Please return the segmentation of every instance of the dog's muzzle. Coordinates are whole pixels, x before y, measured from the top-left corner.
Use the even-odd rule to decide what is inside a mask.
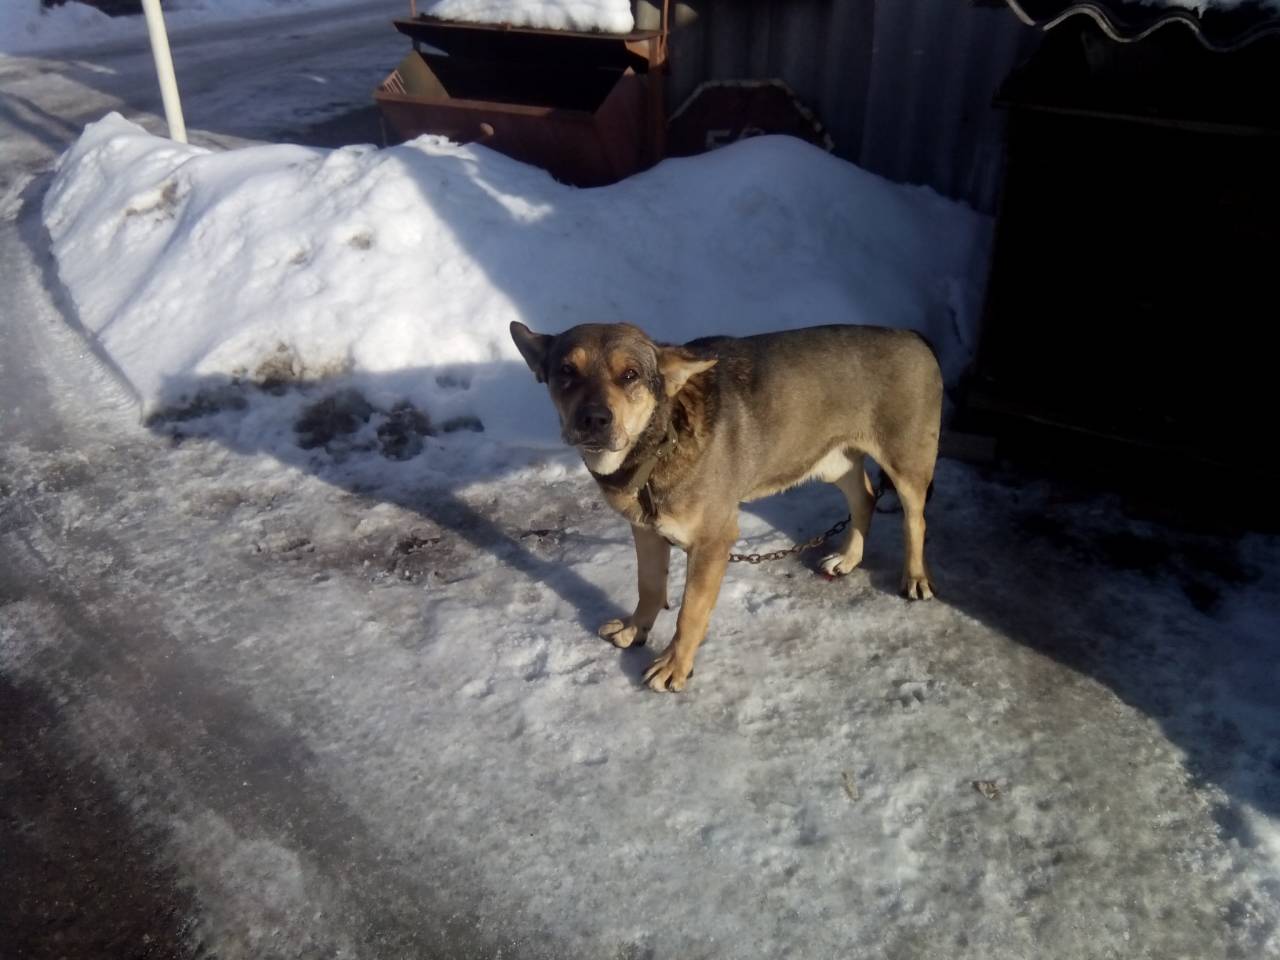
[[[588,404],[579,408],[575,415],[573,422],[564,432],[566,442],[574,446],[595,451],[616,451],[622,447],[615,440],[613,428],[614,418],[608,407],[600,404]]]

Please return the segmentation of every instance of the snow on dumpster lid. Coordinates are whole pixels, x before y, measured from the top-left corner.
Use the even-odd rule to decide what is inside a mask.
[[[557,30],[593,31],[623,34],[632,32],[635,24],[630,0],[423,0],[418,5],[418,12],[427,16],[447,20]]]
[[[1010,7],[1025,23],[1048,30],[1076,15],[1090,16],[1112,39],[1123,41],[1138,40],[1169,24],[1180,24],[1190,29],[1207,48],[1222,51],[1237,49],[1263,36],[1280,34],[1280,0],[1101,0],[1005,0]]]

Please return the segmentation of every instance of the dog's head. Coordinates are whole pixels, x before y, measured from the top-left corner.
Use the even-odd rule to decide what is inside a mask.
[[[592,324],[576,326],[558,335],[537,334],[520,322],[511,322],[512,338],[539,382],[545,382],[558,413],[565,442],[577,448],[589,468],[597,474],[609,475],[618,469],[647,426],[659,405],[679,392],[689,378],[713,367],[717,360],[697,356],[683,347],[657,344],[637,328],[628,324]]]

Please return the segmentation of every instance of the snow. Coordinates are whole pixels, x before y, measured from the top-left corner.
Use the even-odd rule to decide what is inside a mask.
[[[38,0],[8,0],[0,6],[0,54],[19,53],[67,44],[69,38],[92,34],[102,38],[126,35],[145,31],[141,16],[114,18],[86,4],[71,2],[50,8],[43,7]]]
[[[43,7],[39,0],[4,0],[0,5],[0,55],[32,53],[108,40],[146,37],[145,19],[140,15],[109,16],[92,6],[72,0],[53,7]],[[302,15],[310,11],[351,5],[353,0],[170,0],[164,4],[165,23],[170,32],[184,31],[211,24],[252,21],[257,18],[289,14]],[[399,0],[385,0],[384,5],[389,15],[402,13],[405,7]]]
[[[538,28],[619,33],[629,33],[635,28],[630,0],[426,0],[418,5],[420,12],[442,19],[483,23],[499,23]]]
[[[660,698],[637,686],[648,651],[616,652],[590,629],[630,600],[634,574],[626,527],[599,507],[590,483],[553,456],[493,469],[473,457],[478,438],[433,440],[423,455],[400,464],[369,453],[340,462],[288,442],[289,403],[265,397],[250,435],[225,411],[209,440],[138,437],[126,419],[84,413],[83,461],[64,447],[11,460],[15,488],[46,482],[20,532],[32,554],[74,585],[0,608],[0,660],[8,674],[53,684],[75,741],[91,749],[140,822],[158,824],[179,873],[201,903],[200,932],[226,956],[467,956],[576,957],[985,956],[1271,956],[1280,945],[1276,861],[1227,815],[1275,823],[1267,770],[1279,730],[1265,680],[1274,675],[1279,556],[1275,539],[1240,543],[1243,559],[1268,573],[1226,593],[1219,616],[1196,612],[1169,572],[1117,571],[1087,546],[1105,531],[1155,538],[1175,557],[1181,539],[1125,522],[1112,503],[1056,503],[1046,489],[944,462],[929,517],[944,600],[911,606],[891,596],[900,546],[893,516],[875,521],[866,570],[829,585],[794,564],[731,571],[690,691]],[[835,515],[839,495],[819,485],[746,513],[749,536],[783,541]],[[1229,728],[1234,766],[1193,784]],[[72,599],[100,604],[82,637]],[[1028,533],[1030,519],[1060,524],[1057,537]],[[1000,795],[988,799],[973,781],[995,781]],[[61,405],[101,402],[97,388]]]
[[[544,445],[550,404],[506,343],[506,317],[554,330],[580,319],[630,318],[673,338],[845,318],[919,325],[939,344],[952,381],[969,356],[988,222],[923,190],[892,186],[817,152],[766,139],[668,166],[614,189],[575,192],[489,152],[426,140],[392,150],[182,149],[109,117],[0,213],[0,675],[5,711],[5,801],[20,843],[5,865],[18,889],[45,876],[58,924],[20,917],[12,934],[42,948],[73,924],[58,903],[97,904],[105,891],[78,884],[89,853],[119,870],[118,882],[152,919],[173,915],[191,954],[227,957],[803,958],[808,957],[1280,957],[1280,642],[1280,538],[1187,533],[1131,517],[1116,499],[1012,471],[943,461],[929,512],[930,557],[941,599],[912,606],[893,595],[902,551],[897,517],[876,516],[863,569],[829,584],[797,562],[731,568],[690,688],[678,697],[648,693],[637,679],[673,628],[674,612],[661,616],[650,649],[617,652],[593,630],[634,601],[633,547],[571,452]],[[838,492],[813,484],[743,511],[744,547],[783,547],[844,515]],[[486,419],[486,432],[427,435],[415,456],[395,460],[378,434],[397,398],[413,398],[435,421],[468,412]],[[386,411],[306,450],[296,428],[318,401],[350,387]],[[121,826],[75,813],[75,844],[17,811],[58,804],[92,782],[118,804]],[[13,756],[34,724],[52,769],[72,756],[86,773],[32,786]],[[309,381],[300,390],[225,389],[237,370],[276,357],[277,336],[288,348],[272,369]],[[190,898],[174,916],[152,882],[139,884],[120,848],[134,849]],[[142,428],[137,416],[205,389],[209,404]],[[232,85],[209,116],[242,124],[254,101]]]
[[[630,321],[671,342],[728,331],[744,333],[837,321],[919,329],[935,344],[948,382],[953,384],[972,358],[990,221],[925,189],[894,185],[790,137],[760,138],[700,157],[670,161],[615,186],[579,191],[490,150],[428,137],[394,148],[351,147],[330,151],[283,145],[213,152],[156,138],[114,114],[89,127],[62,160],[44,206],[58,266],[84,325],[139,396],[144,416],[197,402],[236,381],[291,380],[354,388],[381,411],[407,401],[441,423],[474,416],[492,439],[556,443],[557,428],[542,389],[527,375],[507,329],[513,319],[552,333],[581,322]]]
[[[147,35],[142,15],[110,16],[87,4],[72,0],[54,7],[43,7],[39,0],[5,0],[0,5],[0,54],[22,54],[103,41]],[[630,0],[426,0],[418,5],[418,12],[453,20],[612,33],[629,33],[635,28]],[[213,24],[251,21],[258,18],[288,15],[303,16],[309,12],[352,5],[353,0],[172,0],[164,5],[166,27],[178,33]],[[383,0],[381,6],[387,17],[408,15],[406,0]]]

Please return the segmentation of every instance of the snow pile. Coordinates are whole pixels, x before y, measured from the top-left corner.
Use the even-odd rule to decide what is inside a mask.
[[[144,18],[140,15],[110,16],[92,6],[72,0],[55,7],[44,8],[39,0],[3,0],[0,4],[0,55],[23,53],[83,45],[97,41],[133,38],[145,40],[147,35]],[[353,0],[169,0],[164,6],[166,24],[171,31],[179,31],[199,25],[294,13],[298,14],[315,9],[353,5]],[[401,0],[384,0],[367,5],[384,8],[389,14],[403,12]]]
[[[443,19],[483,23],[500,23],[537,28],[626,33],[633,31],[634,21],[629,0],[429,0],[419,5],[420,12]]]
[[[855,322],[918,329],[933,343],[952,384],[972,357],[990,229],[989,220],[926,189],[894,185],[792,138],[760,138],[700,157],[672,161],[615,186],[582,191],[559,184],[542,171],[485,149],[428,137],[394,148],[350,147],[334,151],[279,145],[215,153],[152,136],[115,114],[90,126],[62,159],[43,211],[61,273],[85,328],[139,395],[144,415],[195,402],[232,382],[326,381],[351,387],[383,410],[406,400],[438,420],[477,416],[491,436],[557,441],[553,413],[508,336],[511,319],[551,333],[582,322],[633,321],[659,339],[678,342],[713,333],[741,334],[833,322]]]

